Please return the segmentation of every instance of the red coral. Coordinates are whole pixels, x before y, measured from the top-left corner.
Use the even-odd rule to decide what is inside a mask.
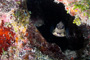
[[[59,0],[57,1],[62,2],[64,0]]]
[[[3,26],[4,24],[3,20],[2,23],[0,26],[0,55],[2,52],[2,48],[3,50],[4,48],[5,52],[12,43],[10,42],[14,41],[14,38],[13,38],[15,34],[15,32],[14,34],[11,30],[11,28],[7,28]]]

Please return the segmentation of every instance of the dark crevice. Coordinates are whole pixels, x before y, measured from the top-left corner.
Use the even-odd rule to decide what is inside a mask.
[[[50,43],[56,43],[59,47],[60,45],[60,47],[62,50],[63,51],[67,49],[74,50],[78,50],[82,48],[83,48],[84,38],[83,38],[81,30],[75,25],[72,23],[74,18],[75,17],[73,17],[68,14],[67,13],[65,9],[63,4],[59,3],[61,4],[58,4],[54,2],[52,1],[54,0],[28,0],[27,4],[28,8],[28,10],[32,12],[31,17],[32,21],[34,19],[39,20],[39,18],[43,20],[44,21],[44,25],[40,26],[42,27],[37,27],[40,32],[45,39]],[[61,37],[63,38],[57,37],[52,35],[52,31],[51,27],[53,26],[55,29],[55,27],[61,20],[64,24],[66,29],[67,28],[68,28],[70,33],[69,36],[71,37]],[[38,19],[36,18],[39,17]]]

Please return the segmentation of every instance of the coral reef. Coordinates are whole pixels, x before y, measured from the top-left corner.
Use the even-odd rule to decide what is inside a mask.
[[[1,55],[0,56],[0,60],[65,60],[66,58],[65,56],[57,45],[53,44],[49,44],[42,36],[35,26],[33,25],[29,19],[30,18],[30,14],[27,10],[27,8],[26,1],[28,0],[0,0],[0,29],[1,27],[0,32],[0,38],[1,38],[0,42],[0,46],[3,46],[1,47],[0,47],[0,51]],[[3,35],[4,34],[6,35]]]
[[[77,58],[78,59],[80,52],[78,54],[78,50],[82,50],[82,49],[84,46],[84,42],[86,42],[86,40],[84,40],[84,38],[83,33],[81,28],[72,23],[74,18],[74,15],[73,17],[66,13],[64,6],[62,3],[56,4],[58,3],[53,2],[53,0],[37,0],[39,1],[35,0],[34,1],[32,0],[28,0],[28,9],[32,12],[31,17],[32,18],[37,18],[38,15],[40,17],[38,18],[43,18],[42,21],[44,21],[44,25],[40,27],[37,27],[42,35],[48,42],[57,44],[61,49],[64,53],[65,55],[68,59],[68,60],[71,59],[72,59],[72,60]],[[56,28],[56,25],[61,21],[64,23],[65,27],[65,29],[68,29],[69,34],[65,37],[60,38],[58,37],[53,36],[51,31],[53,28],[51,27],[55,26]],[[67,50],[68,48],[69,52]],[[75,55],[73,54],[74,52],[75,54]],[[35,19],[38,20],[40,19]],[[48,1],[48,5],[47,3]],[[65,51],[67,52],[64,52]],[[66,53],[68,54],[65,54]]]
[[[68,13],[72,16],[75,16],[75,18],[73,22],[73,24],[77,24],[75,25],[80,26],[79,28],[81,29],[83,33],[82,33],[84,38],[85,38],[84,42],[85,41],[83,45],[84,45],[84,48],[81,49],[77,51],[77,58],[74,60],[89,60],[90,58],[90,31],[89,33],[90,29],[90,26],[89,28],[90,24],[90,12],[89,14],[90,9],[89,4],[90,6],[90,1],[88,0],[54,0],[54,2],[61,3],[63,3],[65,6],[65,8],[67,12]],[[66,53],[69,53],[67,51],[66,51]],[[65,54],[65,56],[66,55],[68,54]],[[71,50],[71,52],[72,52],[72,51]]]
[[[71,60],[90,59],[90,27],[88,26],[82,27],[81,25],[82,30],[82,32],[79,31],[81,31],[79,28],[74,25],[75,24],[78,25],[79,27],[81,24],[83,25],[84,23],[88,25],[90,25],[89,22],[89,4],[90,1],[88,0],[70,0],[56,0],[54,1],[59,3],[62,2],[65,6],[65,8],[67,11],[68,9],[67,13],[68,13],[70,13],[70,15],[75,16],[75,20],[73,21],[74,24],[71,24],[68,23],[71,22],[72,18],[69,19],[69,18],[68,17],[71,17],[68,15],[63,15],[64,12],[63,11],[64,8],[60,7],[62,8],[60,13],[62,14],[61,17],[61,19],[64,21],[70,20],[65,26],[68,25],[70,31],[70,35],[67,43],[65,40],[66,44],[64,44],[63,48],[63,50],[66,46],[68,42],[68,48],[70,49],[71,48],[71,50],[66,50],[65,52],[62,52],[60,47],[57,45],[53,43],[48,43],[45,39],[33,24],[33,23],[30,19],[30,17],[32,15],[33,16],[33,13],[30,16],[30,14],[32,12],[29,12],[26,4],[27,0],[0,0],[0,60]],[[47,16],[48,13],[44,12],[41,10],[39,10],[40,12],[45,14],[43,14],[37,13],[35,13],[36,11],[36,9],[34,13],[38,15],[41,16],[42,14],[48,20],[44,22],[47,23],[48,23],[47,26],[51,27],[49,22],[46,22],[50,19],[53,20],[52,17],[50,17],[48,18]],[[84,44],[84,48],[81,47],[81,46],[83,43],[84,36],[86,40]],[[54,19],[58,18],[59,19],[58,17],[60,17],[60,16],[57,16],[54,15]],[[35,23],[37,24],[41,23],[44,21],[39,21]],[[58,21],[56,22],[51,22],[53,26],[53,24],[57,24]],[[60,42],[62,46],[64,41],[59,41]],[[75,48],[77,48],[76,51],[70,51],[74,49]],[[68,20],[65,20],[63,17],[67,17],[67,19]],[[49,38],[47,39],[50,39],[51,38],[52,40],[54,39],[50,37],[47,35]],[[55,14],[55,12],[51,13],[53,14],[51,15]],[[80,34],[83,32],[83,37],[82,34]],[[47,2],[44,4],[47,4],[48,0]],[[42,6],[40,7],[44,7],[46,6]],[[33,19],[35,17],[33,17],[31,18]],[[85,3],[86,5],[82,4]],[[40,9],[39,7],[36,8]],[[72,48],[72,46],[73,46],[75,47]],[[45,0],[42,1],[45,2]],[[39,3],[41,3],[40,0]],[[47,8],[46,11],[48,11]],[[77,29],[77,30],[74,29],[78,28]],[[79,48],[76,47],[80,46],[79,47]],[[39,25],[40,26],[43,24]],[[46,30],[47,31],[48,27]],[[36,0],[35,2],[37,2]],[[38,3],[37,5],[39,5]],[[48,4],[47,6],[49,6]],[[50,7],[52,7],[51,5]],[[37,17],[36,19],[38,19]],[[62,37],[61,39],[63,39]],[[81,39],[82,37],[82,41]],[[78,45],[77,43],[78,41]],[[58,44],[60,43],[56,43]],[[73,26],[70,26],[71,25]],[[66,40],[66,37],[65,38]],[[57,40],[56,41],[58,42]],[[74,43],[76,44],[73,44]]]
[[[12,30],[14,30],[9,27],[4,27],[4,24],[2,20],[0,27],[0,55],[3,51],[4,49],[6,51],[11,44],[14,44],[12,43],[16,40],[13,38],[15,34]]]
[[[89,4],[90,6],[90,1],[88,0],[53,0],[58,3],[63,3],[65,5],[65,9],[68,11],[66,12],[73,16],[75,16],[75,20],[72,22],[78,26],[82,25],[80,24],[84,25],[85,24],[90,26],[90,14],[89,13],[90,9]]]

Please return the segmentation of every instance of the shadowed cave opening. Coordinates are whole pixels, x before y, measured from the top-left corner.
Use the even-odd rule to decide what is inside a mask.
[[[54,43],[58,45],[59,47],[60,45],[61,50],[64,51],[67,49],[74,50],[78,50],[82,48],[83,48],[84,42],[84,38],[80,29],[78,28],[80,27],[78,27],[72,23],[74,18],[74,16],[70,16],[69,13],[68,15],[65,9],[63,4],[61,3],[58,4],[56,3],[52,0],[28,0],[27,3],[28,10],[31,11],[32,15],[31,13],[31,20],[35,20],[36,21],[40,19],[45,22],[44,23],[42,26],[38,27],[37,27],[40,32],[42,35],[47,41],[47,42],[52,43]],[[59,23],[61,20],[64,24],[66,29],[67,27],[69,30],[70,35],[69,33],[69,36],[71,37],[57,37],[53,35],[52,36],[52,31],[53,29],[51,27],[55,28],[58,22]]]

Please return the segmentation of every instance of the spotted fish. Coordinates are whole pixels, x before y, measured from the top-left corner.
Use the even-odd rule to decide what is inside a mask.
[[[55,36],[60,37],[65,37],[66,35],[65,27],[63,23],[61,22],[59,22],[56,26],[57,27],[53,30],[52,34]]]

